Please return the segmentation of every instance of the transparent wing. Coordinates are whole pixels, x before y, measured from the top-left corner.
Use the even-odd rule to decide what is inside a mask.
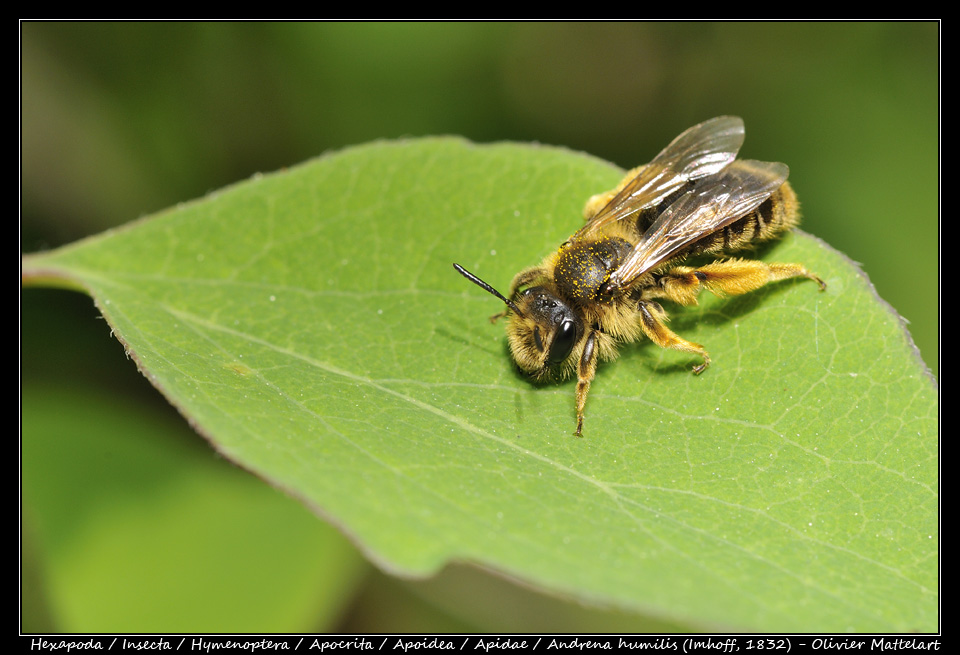
[[[786,181],[790,170],[785,164],[739,159],[716,175],[697,182],[690,191],[679,198],[664,211],[651,226],[621,266],[611,274],[609,284],[611,289],[626,288],[639,276],[673,257],[681,250],[700,239],[727,226],[755,209]]]
[[[691,127],[676,138],[633,179],[602,208],[573,238],[580,239],[598,233],[604,226],[628,217],[648,207],[655,205],[688,182],[718,173],[735,159],[744,139],[744,123],[739,117],[726,116],[715,118]]]

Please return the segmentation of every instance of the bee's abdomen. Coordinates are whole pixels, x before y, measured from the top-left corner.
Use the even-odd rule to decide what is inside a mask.
[[[704,237],[690,246],[684,255],[693,255],[726,251],[736,251],[747,247],[753,243],[757,243],[771,239],[788,229],[795,227],[799,222],[799,204],[795,193],[789,183],[785,183],[756,209],[723,228]]]

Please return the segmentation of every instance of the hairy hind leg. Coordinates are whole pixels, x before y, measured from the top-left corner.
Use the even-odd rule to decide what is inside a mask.
[[[733,259],[711,263],[697,268],[682,266],[674,267],[658,278],[658,283],[645,290],[644,298],[665,298],[683,305],[696,305],[698,292],[704,287],[718,296],[729,295],[740,295],[757,289],[771,282],[797,277],[804,277],[815,281],[823,291],[827,287],[823,281],[800,264],[780,263],[769,263],[753,260]]]

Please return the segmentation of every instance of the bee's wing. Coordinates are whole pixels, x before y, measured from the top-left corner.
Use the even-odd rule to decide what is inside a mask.
[[[609,284],[612,289],[629,287],[636,278],[674,256],[681,250],[700,239],[725,227],[755,209],[785,182],[790,171],[785,164],[747,160],[738,160],[714,176],[701,180],[660,214],[621,266],[611,274]]]
[[[691,127],[676,138],[594,216],[588,222],[573,238],[583,238],[599,231],[606,225],[623,219],[658,203],[688,182],[718,173],[734,160],[744,140],[744,123],[739,117],[725,116],[715,118]]]

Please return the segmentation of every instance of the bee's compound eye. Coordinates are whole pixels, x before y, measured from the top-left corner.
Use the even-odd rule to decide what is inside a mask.
[[[573,349],[577,339],[577,330],[574,320],[564,320],[558,327],[551,344],[548,356],[548,364],[553,365],[563,362],[569,355]]]

